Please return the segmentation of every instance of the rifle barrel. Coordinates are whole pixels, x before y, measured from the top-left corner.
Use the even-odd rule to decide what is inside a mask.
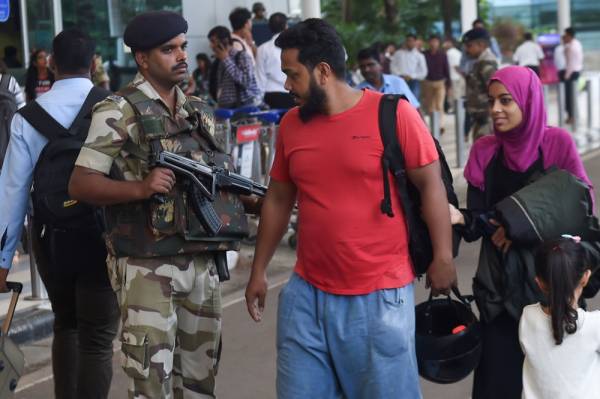
[[[166,151],[161,151],[159,158],[159,162],[165,166],[170,166],[179,171],[189,176],[189,173],[194,173],[211,180],[217,188],[233,188],[245,195],[255,195],[264,197],[267,191],[267,187],[239,174],[223,169],[209,166],[188,158]]]

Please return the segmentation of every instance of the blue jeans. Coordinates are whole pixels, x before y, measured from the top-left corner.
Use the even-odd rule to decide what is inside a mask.
[[[294,273],[288,283],[281,292],[279,300],[277,338],[277,395],[279,399],[332,398],[365,399],[392,398],[417,399],[421,398],[415,347],[414,293],[412,284],[401,288],[381,290],[365,295],[346,296],[329,294],[316,288]]]
[[[419,102],[420,100],[421,102],[421,98],[420,96],[421,92],[420,88],[421,88],[419,80],[413,79],[414,80],[409,80],[407,83],[410,89]]]

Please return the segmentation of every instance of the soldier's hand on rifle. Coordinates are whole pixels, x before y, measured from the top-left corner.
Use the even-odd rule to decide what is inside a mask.
[[[263,202],[263,198],[260,198],[255,196],[251,196],[241,195],[240,198],[244,206],[244,209],[247,214],[260,215],[261,210]]]
[[[265,273],[254,273],[253,271],[247,286],[245,295],[248,311],[253,320],[257,322],[261,321],[265,305],[265,301],[268,288],[267,279]]]
[[[161,194],[165,194],[171,191],[176,181],[175,175],[173,171],[169,169],[157,167],[151,170],[151,171],[142,182],[143,190],[145,198],[150,198],[152,195],[157,193]]]

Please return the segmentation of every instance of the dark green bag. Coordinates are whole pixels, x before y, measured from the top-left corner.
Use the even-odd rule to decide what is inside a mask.
[[[496,204],[495,208],[509,238],[519,244],[535,246],[545,241],[558,238],[563,234],[579,235],[584,241],[597,241],[600,237],[600,230],[598,220],[593,214],[593,204],[588,184],[564,170],[558,169],[551,169],[544,175],[520,190]]]

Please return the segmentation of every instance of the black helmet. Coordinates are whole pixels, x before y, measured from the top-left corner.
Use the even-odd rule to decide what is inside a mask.
[[[449,295],[447,299],[432,299],[431,293],[429,300],[416,306],[416,351],[419,373],[424,378],[430,381],[443,384],[456,382],[466,377],[477,365],[481,356],[482,344],[482,326],[470,308],[473,296],[461,296],[457,288],[452,288],[459,301],[451,299]]]

